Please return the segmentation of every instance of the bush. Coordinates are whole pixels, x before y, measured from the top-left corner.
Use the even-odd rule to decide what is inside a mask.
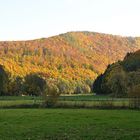
[[[130,98],[129,104],[131,108],[140,108],[140,84],[136,85],[130,88],[128,92],[128,94]]]
[[[50,80],[47,80],[46,84],[46,88],[44,94],[43,98],[44,96],[44,106],[46,107],[50,107],[54,106],[57,102],[58,98],[60,94],[59,88],[57,86],[55,82],[56,81],[52,79],[48,79]]]

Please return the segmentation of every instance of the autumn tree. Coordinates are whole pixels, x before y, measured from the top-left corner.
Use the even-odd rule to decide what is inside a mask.
[[[67,80],[63,79],[59,79],[58,82],[58,84],[57,85],[61,94],[70,94],[74,93],[74,87],[71,82],[70,82]]]
[[[75,89],[75,94],[84,94],[92,92],[91,91],[91,90],[90,86],[85,83],[79,82],[78,82]]]

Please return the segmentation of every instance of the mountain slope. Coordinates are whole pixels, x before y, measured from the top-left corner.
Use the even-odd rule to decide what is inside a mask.
[[[140,97],[140,50],[139,50],[134,53],[131,53],[127,54],[123,61],[119,61],[111,65],[106,69],[104,73],[99,76],[98,76],[93,85],[93,91],[99,94],[110,94],[110,92],[113,96],[118,97],[127,96]]]
[[[140,49],[140,38],[124,37],[97,33],[91,32],[68,32],[70,33],[61,34],[57,36],[28,41],[22,41],[0,42],[0,64],[3,64],[13,75],[17,75],[22,76],[31,72],[39,72],[44,73],[45,77],[58,78],[63,78],[69,80],[76,80],[80,81],[88,79],[94,79],[98,74],[103,72],[107,66],[107,65],[119,60],[123,59],[127,52],[132,52]]]

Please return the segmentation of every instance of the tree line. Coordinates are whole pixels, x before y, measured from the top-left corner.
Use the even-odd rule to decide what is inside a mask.
[[[92,82],[91,80],[79,81],[69,81],[62,78],[60,79],[47,78],[46,74],[42,73],[32,73],[25,75],[27,76],[21,77],[12,75],[11,73],[7,71],[3,65],[0,65],[0,96],[18,96],[22,95],[37,96],[42,96],[44,91],[45,92],[47,91],[51,94],[55,94],[53,93],[60,94],[76,94],[85,93],[89,93],[91,92]]]

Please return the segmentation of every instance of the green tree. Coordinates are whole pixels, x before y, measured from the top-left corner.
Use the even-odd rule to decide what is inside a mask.
[[[7,72],[6,71],[4,67],[5,66],[0,65],[0,95],[6,95],[8,91],[9,77],[9,73]]]
[[[37,74],[30,74],[25,77],[24,87],[24,91],[29,95],[33,95],[37,96],[42,95],[45,90],[46,82],[40,75],[36,73]]]
[[[100,75],[99,75],[96,79],[93,84],[93,92],[100,94],[104,93],[103,92],[101,86],[102,86],[103,74],[102,74]]]
[[[18,76],[16,77],[11,77],[9,82],[8,91],[9,95],[16,95],[17,96],[22,94],[23,92],[23,78],[22,78]]]
[[[108,83],[108,87],[109,85],[112,92],[112,95],[116,97],[121,97],[126,96],[127,92],[126,82],[125,73],[121,72],[123,73],[117,73],[113,75],[112,76]]]
[[[140,98],[140,84],[136,85],[132,86],[134,87],[129,88],[128,93],[129,97],[136,98]]]

